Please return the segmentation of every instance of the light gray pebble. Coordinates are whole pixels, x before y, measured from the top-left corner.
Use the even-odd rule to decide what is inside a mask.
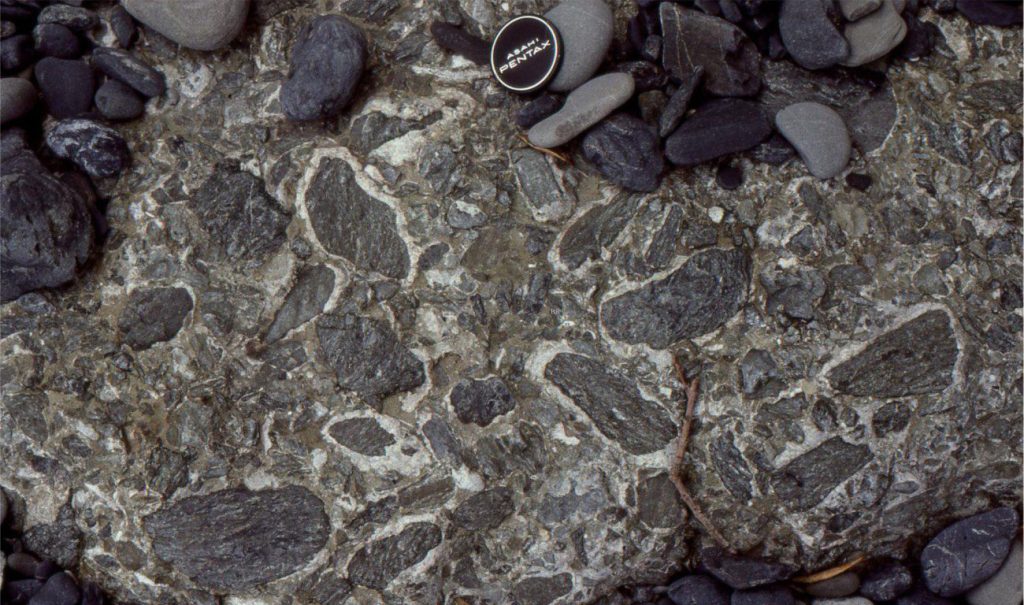
[[[564,0],[544,15],[556,27],[561,37],[563,48],[563,56],[560,69],[548,87],[551,91],[562,92],[572,91],[590,79],[604,60],[614,35],[614,16],[608,5],[602,0]]]
[[[566,143],[598,122],[632,97],[635,87],[633,77],[625,73],[610,73],[593,79],[573,91],[567,98],[563,106],[559,111],[532,127],[528,133],[529,141],[536,146],[546,148],[556,147]]]
[[[847,21],[855,21],[873,12],[879,8],[884,0],[839,0],[838,4],[843,15]]]
[[[216,50],[229,44],[242,30],[249,9],[249,0],[177,0],[170,2],[163,0],[123,0],[124,8],[136,19],[166,37],[183,46],[198,50]]]
[[[817,178],[828,179],[840,173],[848,165],[851,149],[851,143],[849,133],[841,116],[829,107],[813,102],[803,102],[788,106],[776,114],[775,123],[780,133],[795,147],[811,173]]]
[[[862,65],[876,60],[886,55],[902,42],[907,33],[907,25],[899,13],[894,0],[883,0],[883,5],[870,14],[847,25],[843,34],[850,48],[849,55],[840,64],[850,67]]]

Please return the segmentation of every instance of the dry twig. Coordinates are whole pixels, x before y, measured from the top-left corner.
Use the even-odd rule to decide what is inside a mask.
[[[810,584],[820,582],[840,575],[862,563],[866,560],[866,555],[858,555],[850,561],[812,574],[792,578],[793,582],[801,584]]]
[[[548,155],[566,164],[571,164],[570,158],[566,155],[548,148],[545,148],[533,145],[525,135],[519,134],[518,138],[529,147],[535,150]]]
[[[684,420],[678,440],[675,453],[670,471],[670,477],[678,493],[693,515],[720,546],[728,551],[733,551],[723,536],[706,516],[686,486],[683,474],[683,466],[693,420],[695,404],[698,396],[699,388],[699,377],[689,381],[677,357],[672,359],[679,380],[685,390],[686,396],[686,408]]]

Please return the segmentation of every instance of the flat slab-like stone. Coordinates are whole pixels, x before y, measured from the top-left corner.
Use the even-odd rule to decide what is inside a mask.
[[[704,88],[713,95],[726,96],[751,96],[756,94],[761,86],[760,56],[754,44],[739,27],[723,19],[670,2],[663,2],[658,9],[663,32],[663,47],[662,60],[665,70],[672,76],[681,80],[686,79],[698,66],[704,69]]]
[[[571,93],[560,110],[533,126],[528,132],[529,141],[536,146],[546,148],[556,147],[565,144],[598,122],[632,97],[635,87],[633,77],[625,73],[610,73],[590,80]]]
[[[822,104],[810,102],[792,104],[775,115],[775,123],[780,133],[795,147],[811,173],[819,179],[828,179],[842,172],[848,164],[851,151],[851,140],[843,119],[837,112]]]
[[[666,157],[676,165],[693,166],[720,157],[752,148],[770,135],[772,128],[767,116],[759,104],[741,99],[718,99],[700,107],[666,140]]]

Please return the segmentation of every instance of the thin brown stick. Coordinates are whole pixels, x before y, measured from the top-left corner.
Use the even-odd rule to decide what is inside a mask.
[[[518,138],[529,147],[535,150],[555,158],[563,163],[570,164],[571,162],[570,158],[566,155],[548,148],[540,147],[532,144],[525,135],[519,134]]]
[[[670,470],[670,477],[680,496],[694,516],[717,543],[726,550],[732,552],[732,548],[723,536],[704,513],[685,485],[683,470],[684,461],[691,430],[695,406],[699,390],[699,378],[688,380],[682,367],[677,358],[672,358],[677,377],[685,390],[686,396],[686,408],[684,420],[677,443],[672,466]]]

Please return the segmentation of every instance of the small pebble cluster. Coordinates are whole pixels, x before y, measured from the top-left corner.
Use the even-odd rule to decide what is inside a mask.
[[[795,605],[808,602],[814,605],[871,605],[881,603],[900,605],[1019,605],[1022,600],[1022,550],[1019,515],[1015,509],[1004,507],[963,519],[944,529],[925,546],[916,565],[889,559],[878,560],[819,579],[811,577],[794,578],[796,570],[786,565],[727,553],[719,549],[704,549],[698,569],[660,587],[642,586],[629,589],[632,602],[659,605]]]
[[[677,166],[687,167],[719,161],[717,181],[724,189],[736,189],[743,181],[741,168],[725,158],[767,143],[786,152],[774,155],[777,164],[797,152],[813,176],[827,180],[843,173],[854,151],[847,125],[837,109],[815,102],[796,102],[771,115],[758,97],[762,91],[761,60],[788,60],[805,69],[810,80],[822,69],[865,68],[894,53],[902,59],[917,59],[932,52],[936,26],[917,19],[919,0],[843,0],[839,2],[733,0],[637,1],[638,13],[629,23],[627,44],[615,43],[613,14],[604,0],[564,0],[544,15],[560,32],[565,48],[562,66],[545,93],[530,101],[517,115],[516,124],[528,130],[529,143],[539,148],[555,148],[581,137],[580,153],[607,179],[629,190],[645,192],[657,190],[666,160]],[[936,11],[957,10],[975,23],[1006,26],[1021,24],[1020,4],[985,0],[929,0]],[[439,45],[483,65],[486,61],[486,43],[449,24],[435,23],[432,32]],[[859,190],[870,186],[869,176],[850,173],[848,183]],[[610,52],[609,73],[591,79]],[[569,93],[564,100],[551,93]]]
[[[56,563],[45,558],[38,557],[25,550],[21,540],[11,529],[8,512],[9,504],[4,493],[0,490],[0,525],[2,532],[0,559],[0,601],[5,605],[102,605],[105,601],[99,586],[92,582],[79,582],[73,574],[60,568]]]

